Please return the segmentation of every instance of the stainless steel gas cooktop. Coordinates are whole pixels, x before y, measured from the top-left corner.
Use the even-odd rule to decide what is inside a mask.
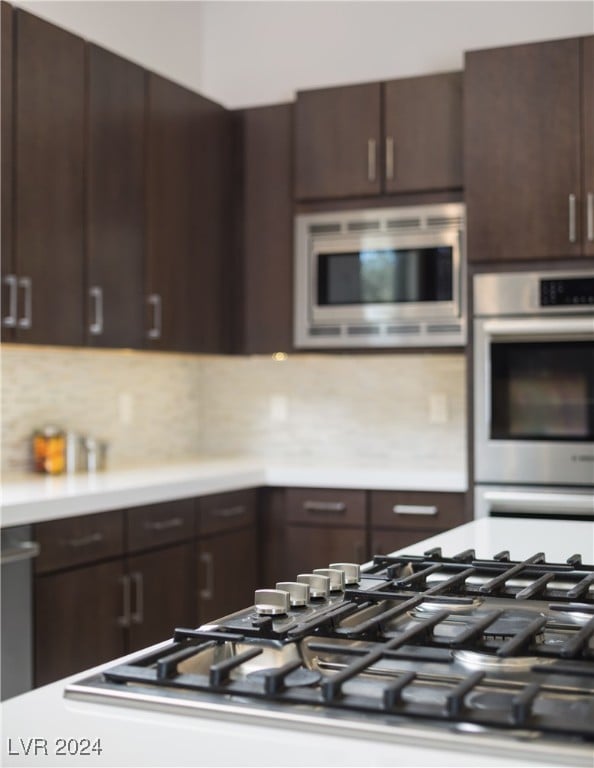
[[[456,737],[481,739],[483,745],[540,755],[543,761],[570,760],[572,765],[591,765],[594,743],[594,565],[584,565],[576,554],[563,563],[549,563],[541,552],[521,562],[511,560],[507,551],[488,559],[477,559],[472,549],[447,558],[437,548],[422,555],[378,556],[363,568],[351,563],[339,563],[256,592],[254,605],[197,629],[176,628],[171,641],[67,686],[66,696],[190,714],[240,719],[393,740],[404,734],[443,744]]]

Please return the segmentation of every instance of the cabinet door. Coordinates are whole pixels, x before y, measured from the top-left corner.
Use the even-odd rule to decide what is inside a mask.
[[[471,52],[466,55],[465,83],[464,159],[468,254],[469,261],[509,261],[579,256],[582,250],[577,230],[579,226],[577,209],[580,195],[580,47],[578,38],[573,39]]]
[[[223,234],[225,187],[226,128],[224,110],[217,105],[159,76],[149,74],[147,193],[147,256],[148,344],[150,348],[203,352],[221,351],[221,321]]]
[[[455,72],[435,75],[394,80],[384,84],[385,153],[384,158],[385,192],[410,192],[457,189],[462,187],[462,72]]]
[[[366,84],[298,92],[295,115],[295,191],[297,199],[316,199],[354,196],[377,195],[381,190],[380,155],[381,83]]]
[[[145,74],[143,69],[95,45],[88,45],[87,193],[87,342],[93,346],[124,347],[140,348],[143,344],[144,174]]]
[[[370,557],[377,555],[388,555],[395,551],[399,550],[423,540],[437,533],[421,529],[398,529],[388,530],[374,529],[371,533],[371,544]]]
[[[80,345],[83,340],[83,218],[84,196],[83,168],[84,152],[84,41],[73,35],[25,12],[16,10],[15,112],[15,219],[14,244],[16,251],[16,267],[19,278],[19,319],[17,323],[17,340],[34,343]]]
[[[0,32],[1,36],[0,54],[1,60],[0,74],[1,78],[0,104],[1,176],[1,190],[0,194],[1,210],[0,246],[2,257],[0,261],[2,284],[1,304],[2,310],[2,341],[13,341],[17,317],[16,298],[17,280],[13,258],[13,145],[12,141],[13,113],[13,25],[14,13],[11,5],[3,1],[0,6],[1,14]]]
[[[233,305],[239,308],[236,331],[237,339],[234,347],[244,354],[266,354],[292,350],[292,278],[293,240],[292,105],[285,104],[244,110],[238,117],[240,137],[239,149],[243,180],[242,219],[242,241],[239,245],[243,264],[243,296],[237,297]]]
[[[253,605],[255,589],[259,588],[257,576],[258,552],[258,543],[255,528],[247,528],[209,537],[198,540],[198,557],[196,582],[198,586],[198,604],[199,622],[202,623],[219,618],[240,609]]]
[[[71,571],[35,577],[35,685],[39,686],[122,655],[125,650],[122,623],[123,615],[122,568],[121,559],[101,564],[78,568]]]
[[[130,595],[129,652],[171,638],[176,627],[193,627],[196,623],[194,604],[194,574],[191,543],[186,543],[181,545],[127,558],[127,576]]]
[[[353,562],[360,563],[365,561],[367,555],[366,532],[365,528],[347,528],[296,526],[287,526],[286,545],[287,549],[284,567],[284,580],[294,580],[298,574],[311,572],[315,568],[327,568],[330,563],[337,562]]]
[[[585,212],[585,222],[582,227],[584,234],[584,253],[589,256],[594,256],[594,35],[583,39],[582,69],[583,73],[583,113],[584,117],[583,136],[584,141],[583,174],[584,185],[583,198],[586,207]]]

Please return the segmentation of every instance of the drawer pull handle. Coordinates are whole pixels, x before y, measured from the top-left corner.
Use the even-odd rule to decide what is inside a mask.
[[[117,625],[125,628],[130,626],[131,602],[131,584],[129,575],[125,575],[119,578],[122,588],[123,611],[121,616],[117,618]]]
[[[568,238],[570,243],[576,243],[576,195],[572,193],[568,195],[569,215],[569,229]]]
[[[227,518],[236,517],[241,515],[245,513],[246,509],[244,505],[237,505],[239,506],[210,510],[207,514],[213,517],[222,518]]]
[[[88,546],[99,543],[104,540],[104,533],[96,532],[91,534],[77,538],[67,540],[65,543],[68,547],[77,548]]]
[[[212,554],[208,552],[204,552],[200,554],[200,562],[205,565],[205,574],[206,572],[205,586],[200,591],[200,597],[205,600],[209,600],[213,599],[214,591],[214,563]]]
[[[145,529],[158,532],[183,526],[183,519],[180,517],[169,518],[169,519],[154,521],[149,521],[145,522]]]
[[[40,552],[40,546],[37,542],[31,541],[25,541],[12,548],[2,549],[0,556],[0,565],[6,565],[12,563],[36,558]]]
[[[400,515],[421,515],[434,516],[438,514],[438,509],[436,506],[414,505],[398,504],[393,507],[393,513]]]
[[[143,606],[144,602],[143,591],[143,575],[139,572],[135,572],[130,575],[131,580],[134,585],[135,591],[135,605],[134,610],[130,615],[131,623],[140,624],[143,622]]]
[[[15,328],[17,324],[17,295],[18,289],[17,280],[17,276],[13,274],[8,274],[3,279],[3,284],[7,286],[9,291],[8,300],[8,305],[9,307],[8,314],[2,318],[2,325],[5,327]]]
[[[325,514],[344,514],[348,508],[345,502],[329,502],[309,500],[304,502],[303,507],[305,511],[314,513]]]
[[[368,182],[374,182],[376,179],[376,143],[375,139],[369,138],[367,145],[367,156],[368,178]]]
[[[394,138],[390,136],[386,137],[385,146],[385,174],[387,180],[394,180],[395,161],[394,142]]]

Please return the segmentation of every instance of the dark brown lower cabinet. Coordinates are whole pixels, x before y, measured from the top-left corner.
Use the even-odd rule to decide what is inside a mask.
[[[39,686],[119,656],[125,652],[125,633],[118,619],[123,618],[122,584],[123,562],[118,560],[78,568],[64,572],[38,576],[35,581],[35,685]]]
[[[38,576],[35,583],[35,682],[38,686],[169,638],[176,626],[191,626],[195,624],[192,544],[188,543],[152,552],[102,563],[89,565],[62,572]]]
[[[466,494],[445,492],[377,491],[371,491],[370,496],[370,521],[371,531],[370,535],[371,555],[380,554],[387,554],[462,524],[468,521],[466,509]]]
[[[35,562],[35,685],[41,685],[171,637],[176,626],[192,626],[196,624],[195,604],[193,498],[46,522],[35,526],[35,536],[41,546],[41,553]]]
[[[254,590],[260,586],[259,561],[259,542],[257,532],[257,512],[258,496],[255,488],[206,496],[198,499],[196,525],[198,536],[196,544],[196,572],[198,621],[202,623],[218,618],[253,604]]]
[[[288,526],[287,533],[287,540],[288,546],[284,566],[284,573],[281,578],[287,581],[293,581],[299,573],[309,573],[315,568],[327,568],[330,563],[341,562],[363,562],[366,558],[367,553],[366,540],[366,532],[364,528],[310,527]]]
[[[128,650],[133,651],[170,638],[175,628],[195,625],[192,543],[185,543],[180,545],[127,558],[127,576],[130,581],[130,590],[134,600],[131,604],[130,623],[128,629]]]
[[[262,527],[266,557],[263,574],[266,582],[263,586],[273,587],[277,581],[291,581],[300,573],[310,572],[315,568],[326,568],[332,562],[363,562],[367,557],[367,492],[363,490],[314,488],[288,488],[284,489],[268,489],[263,499]]]
[[[198,616],[200,624],[216,619],[253,604],[255,588],[259,588],[257,570],[257,537],[255,527],[227,532],[199,540],[197,544],[197,552]]]

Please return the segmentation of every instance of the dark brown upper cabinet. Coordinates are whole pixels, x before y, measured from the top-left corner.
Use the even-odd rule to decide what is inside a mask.
[[[381,83],[365,84],[298,92],[295,111],[295,195],[297,199],[316,199],[376,195],[381,192],[381,178],[379,156],[381,145]]]
[[[458,189],[463,186],[462,158],[462,103],[463,77],[461,71],[393,80],[384,84],[384,115],[385,127],[384,150],[384,191],[391,193]]]
[[[583,74],[582,83],[583,131],[583,183],[582,198],[585,204],[586,220],[584,226],[584,253],[588,256],[594,256],[594,35],[583,39],[582,46],[582,70]]]
[[[225,233],[226,169],[229,135],[224,108],[162,77],[148,73],[147,176],[147,260],[146,283],[147,305],[147,348],[190,352],[218,352],[222,346],[221,306],[222,298],[222,267],[225,256]]]
[[[462,184],[461,154],[462,90],[462,74],[455,72],[374,83],[298,92],[295,119],[295,197],[300,200],[377,196],[383,194],[460,190]]]
[[[17,8],[15,12],[14,51],[14,194],[13,269],[16,308],[14,338],[18,341],[47,344],[81,345],[83,341],[84,156],[85,44],[83,40]]]
[[[234,351],[246,354],[267,354],[292,350],[293,256],[293,191],[292,162],[293,104],[284,104],[242,110],[234,114],[234,142],[237,170],[235,177],[242,181],[236,186],[236,229],[237,277],[232,304],[234,308],[235,328]]]
[[[513,46],[467,53],[465,75],[464,156],[468,254],[470,262],[499,262],[579,257],[592,252],[592,243],[587,240],[587,186],[594,192],[591,127],[582,147],[582,114],[592,122],[592,39],[572,39]]]
[[[144,179],[145,71],[136,65],[90,43],[87,48],[88,77],[87,82],[87,211],[86,244],[87,264],[86,295],[86,338],[89,346],[142,348],[144,340],[143,282],[144,254]]]
[[[2,309],[1,337],[3,342],[13,340],[17,319],[17,278],[13,261],[13,199],[12,194],[13,172],[13,28],[14,16],[13,7],[3,1],[0,5],[1,16],[0,31],[1,35],[0,52],[1,62],[0,71],[1,83],[0,90],[1,190],[0,194],[1,210],[1,221],[0,234],[2,291],[0,305]]]

